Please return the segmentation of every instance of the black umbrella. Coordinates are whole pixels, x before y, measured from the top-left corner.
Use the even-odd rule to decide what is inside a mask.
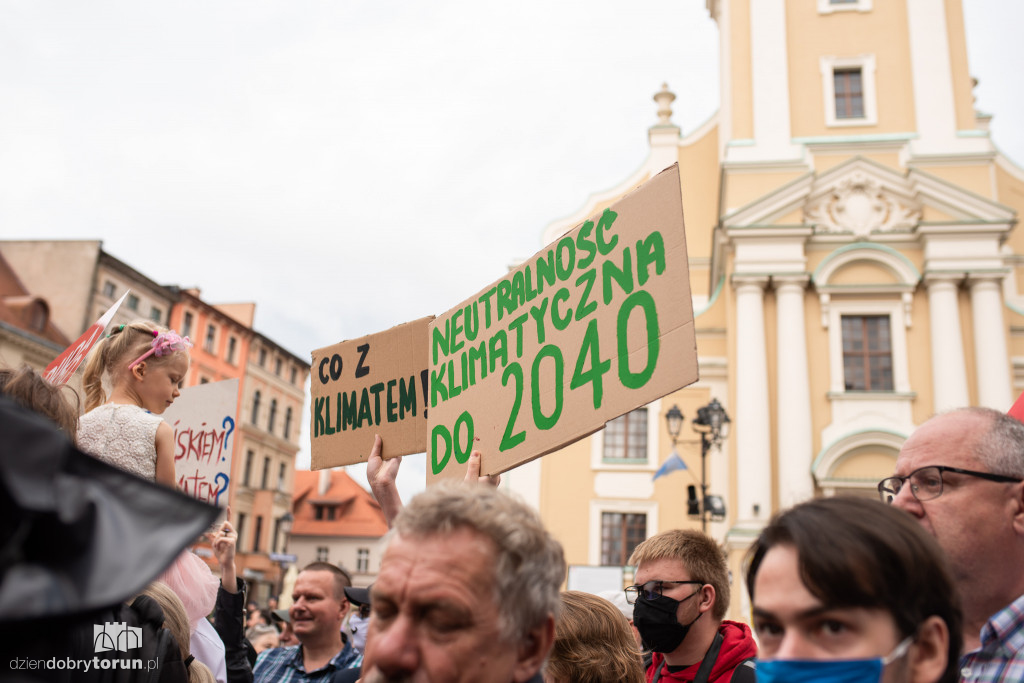
[[[176,556],[214,522],[220,509],[117,469],[79,451],[49,421],[0,396],[0,625],[87,613],[121,602],[138,592],[169,566]]]

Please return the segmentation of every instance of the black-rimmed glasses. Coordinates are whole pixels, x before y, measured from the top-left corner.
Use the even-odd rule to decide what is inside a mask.
[[[628,604],[635,604],[637,598],[641,596],[647,600],[653,600],[662,595],[665,586],[693,584],[694,585],[704,585],[704,582],[688,580],[684,581],[667,581],[653,580],[642,584],[632,585],[624,589]]]
[[[882,480],[877,486],[882,501],[891,504],[902,489],[905,483],[909,481],[911,494],[920,502],[928,501],[939,497],[943,492],[943,472],[951,472],[1002,483],[1018,483],[1024,481],[1022,478],[945,466],[928,466],[917,469],[906,476],[893,476]]]

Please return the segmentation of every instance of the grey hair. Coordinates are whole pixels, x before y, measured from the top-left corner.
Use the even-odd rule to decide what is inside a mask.
[[[494,589],[495,604],[499,606],[502,637],[509,643],[519,642],[550,615],[557,617],[560,605],[560,588],[567,572],[562,546],[545,529],[537,512],[516,498],[489,486],[456,482],[442,482],[431,486],[415,497],[395,518],[394,531],[402,537],[427,538],[463,529],[471,530],[490,540],[496,548],[496,579]]]
[[[982,407],[970,407],[953,412],[963,412],[990,419],[990,429],[975,442],[975,453],[994,473],[1012,476],[1024,477],[1024,423],[1000,411]]]

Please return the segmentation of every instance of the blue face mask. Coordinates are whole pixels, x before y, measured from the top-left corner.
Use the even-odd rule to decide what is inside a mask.
[[[756,679],[758,683],[877,683],[881,681],[883,670],[886,665],[905,655],[913,641],[913,637],[908,637],[897,646],[892,653],[883,658],[840,660],[809,660],[787,659],[761,660],[756,663]]]

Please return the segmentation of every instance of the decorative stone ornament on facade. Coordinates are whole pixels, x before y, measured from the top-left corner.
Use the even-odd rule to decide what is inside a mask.
[[[670,91],[667,83],[663,83],[661,90],[652,97],[657,104],[658,125],[674,125],[671,120],[672,113],[671,104],[676,98],[675,94]]]
[[[858,237],[866,237],[876,232],[911,231],[921,218],[921,206],[916,202],[897,196],[875,178],[861,171],[854,171],[822,195],[810,199],[804,209],[804,223],[815,224],[815,232],[851,233]]]

